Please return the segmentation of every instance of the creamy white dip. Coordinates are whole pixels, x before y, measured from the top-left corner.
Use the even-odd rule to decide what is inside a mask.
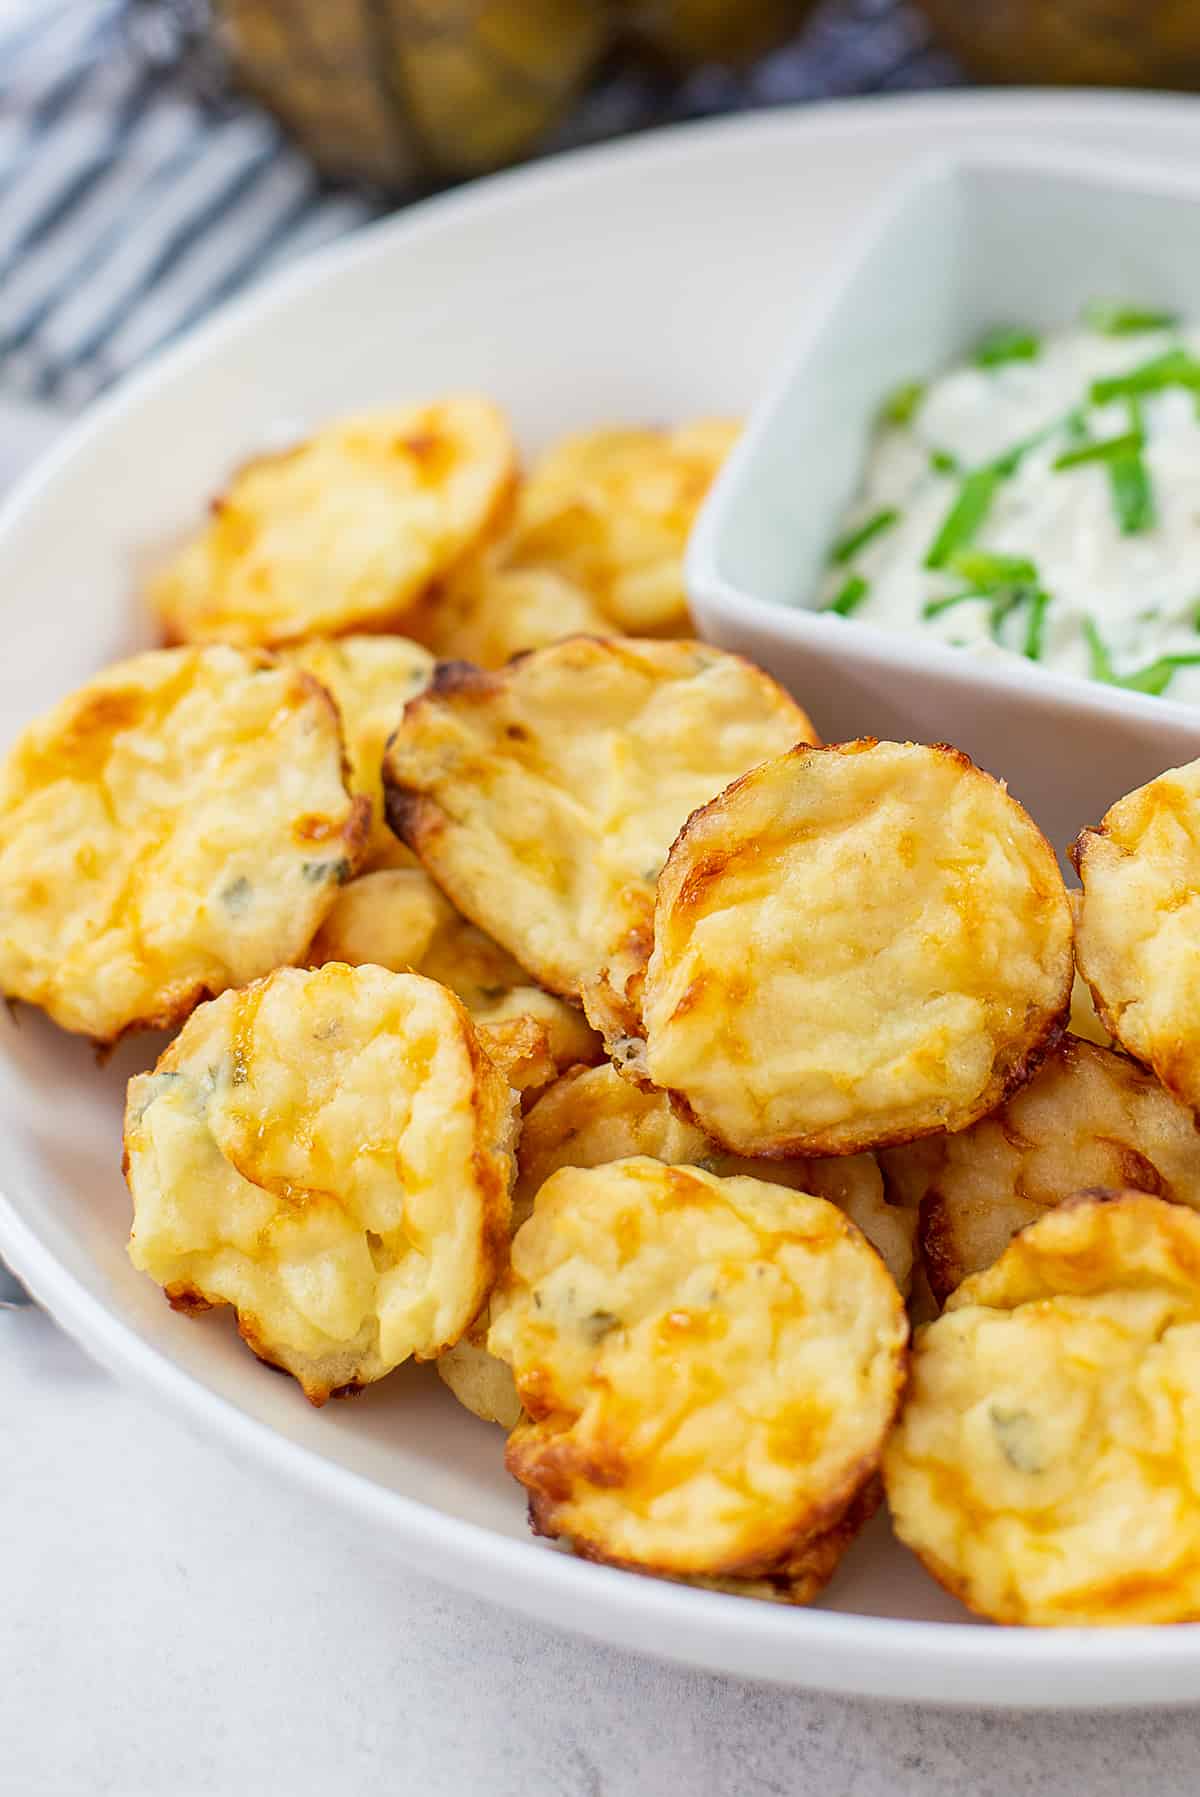
[[[1200,328],[1130,329],[1140,318],[1117,313],[1106,322],[1120,330],[1077,329],[1043,337],[1014,332],[1007,347],[997,338],[987,363],[958,366],[885,408],[858,497],[839,531],[819,601],[865,622],[990,654],[1024,655],[1049,667],[1200,705]],[[1095,383],[1132,376],[1131,390],[1108,397]]]

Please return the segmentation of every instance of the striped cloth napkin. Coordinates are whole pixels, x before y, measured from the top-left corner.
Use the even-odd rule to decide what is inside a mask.
[[[242,100],[206,101],[183,63],[164,53],[162,29],[173,11],[141,0],[0,0],[0,390],[72,410],[243,285],[378,213],[396,198],[325,184],[267,114]],[[740,77],[718,69],[697,70],[663,109],[662,93],[635,78],[616,78],[587,98],[550,150],[654,122],[827,95],[937,85],[957,78],[950,61],[927,46],[924,26],[902,0],[830,0],[794,42]]]

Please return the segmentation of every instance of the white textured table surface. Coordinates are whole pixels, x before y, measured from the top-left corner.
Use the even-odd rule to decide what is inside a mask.
[[[38,1312],[0,1310],[0,1797],[367,1797],[393,1791],[409,1797],[965,1797],[1128,1797],[1133,1790],[1192,1797],[1200,1786],[1200,1711],[1102,1716],[967,1714],[799,1695],[665,1666],[559,1635],[406,1574],[307,1498],[236,1467],[97,1369]],[[53,420],[0,402],[0,486],[51,438]]]

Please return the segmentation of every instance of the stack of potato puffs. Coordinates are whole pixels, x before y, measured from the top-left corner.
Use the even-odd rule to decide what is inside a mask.
[[[1004,784],[944,743],[819,743],[806,711],[761,669],[690,636],[681,560],[690,526],[735,431],[725,422],[591,432],[553,446],[522,475],[506,419],[486,398],[464,395],[338,422],[239,471],[148,592],[168,646],[111,666],[25,731],[0,773],[0,989],[104,1047],[141,1028],[176,1032],[153,1068],[131,1080],[124,1125],[134,1261],[185,1314],[230,1306],[252,1351],[293,1375],[313,1403],[370,1386],[408,1359],[430,1360],[462,1405],[502,1428],[534,1528],[589,1558],[718,1590],[797,1604],[817,1595],[885,1494],[896,1533],[974,1611],[1000,1621],[1054,1624],[1200,1619],[1200,764],[1171,771],[1120,801],[1072,850],[1082,889],[1069,895],[1052,848]]]

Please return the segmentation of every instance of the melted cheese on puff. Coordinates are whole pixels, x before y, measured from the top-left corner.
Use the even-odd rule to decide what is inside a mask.
[[[808,718],[774,682],[740,658],[702,644],[578,638],[524,656],[496,674],[455,665],[440,668],[431,688],[412,704],[388,748],[384,775],[390,821],[461,910],[508,948],[542,985],[565,996],[581,997],[589,1018],[610,1040],[622,1034],[628,1002],[624,981],[650,928],[655,882],[672,840],[692,810],[753,764],[812,734]]]
[[[1066,1626],[1172,1622],[1200,1619],[1200,1221],[1195,1211],[1141,1193],[1076,1198],[1048,1212],[1013,1239],[993,1267],[966,1280],[951,1297],[943,1315],[917,1334],[908,1399],[885,1456],[885,1487],[896,1531],[940,1581],[978,1613],[1000,1622]]]
[[[247,462],[213,503],[210,521],[153,580],[149,597],[172,641],[229,641],[271,647],[310,636],[397,628],[431,582],[446,572],[490,530],[508,503],[516,472],[515,451],[507,424],[495,406],[482,397],[463,394],[432,404],[363,414],[328,425],[296,447]]]
[[[513,1240],[511,1267],[493,1297],[489,1348],[511,1365],[528,1419],[510,1436],[507,1465],[530,1492],[531,1519],[541,1533],[567,1536],[585,1556],[672,1573],[756,1577],[768,1574],[839,1523],[872,1475],[903,1384],[907,1323],[901,1298],[878,1258],[833,1204],[782,1187],[634,1158],[594,1169],[560,1169],[540,1190],[534,1212]]]
[[[41,1006],[62,1026],[106,1043],[134,1027],[171,1027],[201,1000],[299,958],[363,853],[368,806],[347,794],[338,715],[325,690],[303,672],[230,647],[144,653],[107,669],[24,731],[0,772],[0,989]]]
[[[970,1124],[1018,1084],[1065,1020],[1072,980],[1071,917],[1056,859],[1039,830],[1001,785],[953,749],[865,740],[820,750],[803,746],[756,769],[692,817],[674,845],[658,886],[653,939],[640,1000],[646,1045],[634,1064],[688,1107],[701,1127],[732,1152],[753,1155],[846,1153]]]
[[[288,969],[199,1008],[154,1069],[130,1081],[126,1115],[126,1170],[135,1208],[130,1256],[182,1309],[233,1304],[242,1334],[260,1357],[288,1369],[318,1405],[333,1392],[375,1381],[408,1357],[430,1358],[461,1337],[479,1310],[507,1250],[516,1123],[514,1096],[482,1051],[464,1008],[446,989],[417,975],[333,964],[311,971]]]

